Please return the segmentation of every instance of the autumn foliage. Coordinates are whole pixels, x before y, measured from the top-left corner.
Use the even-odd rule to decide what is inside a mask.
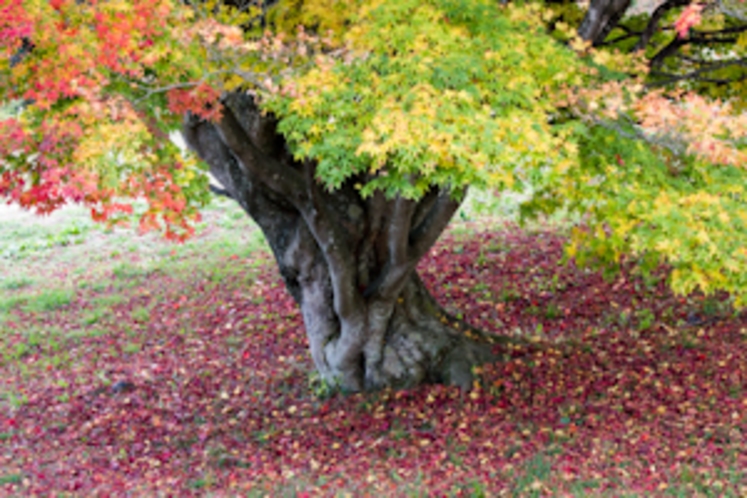
[[[740,3],[668,0],[651,12],[625,16],[606,0],[592,0],[588,8],[608,14],[609,25],[595,27],[576,2],[497,2],[493,0],[282,0],[270,6],[259,2],[148,0],[0,0],[0,197],[44,215],[70,202],[86,205],[95,219],[112,224],[137,219],[141,230],[162,230],[169,239],[187,240],[207,199],[207,171],[221,174],[229,191],[264,232],[285,282],[265,268],[254,284],[189,274],[189,292],[178,292],[172,275],[156,276],[119,306],[102,337],[71,340],[66,370],[46,361],[24,333],[26,323],[48,331],[52,320],[66,332],[86,317],[37,315],[27,305],[8,314],[2,381],[20,394],[2,418],[0,467],[12,469],[1,490],[105,494],[164,493],[205,488],[245,493],[281,478],[296,491],[342,492],[368,483],[371,494],[395,495],[427,469],[425,487],[436,494],[501,493],[551,493],[542,481],[523,483],[514,473],[545,450],[556,471],[547,481],[562,492],[663,492],[674,482],[744,493],[744,319],[727,306],[706,313],[706,302],[743,306],[747,300],[747,129],[744,62],[747,27]],[[560,214],[570,225],[568,238],[506,229],[463,244],[434,245],[470,187],[520,195],[524,217]],[[377,394],[321,399],[335,389],[379,389]],[[394,390],[428,381],[457,384],[412,390]],[[194,151],[181,150],[172,140],[179,129]],[[498,338],[466,325],[465,320],[509,337]],[[429,292],[468,311],[442,308]],[[584,264],[603,267],[606,277],[580,269]],[[319,377],[309,376],[308,349]],[[76,295],[75,311],[90,306]]]
[[[96,219],[115,221],[131,211],[133,198],[147,201],[139,213],[141,229],[162,228],[169,237],[182,240],[190,235],[206,190],[206,178],[195,158],[181,151],[168,138],[188,111],[209,121],[221,117],[221,95],[234,91],[251,92],[266,109],[275,113],[296,157],[317,160],[319,181],[332,190],[362,170],[373,173],[373,180],[359,188],[364,196],[376,190],[417,199],[433,184],[458,190],[470,184],[490,189],[535,192],[526,212],[546,212],[561,208],[582,216],[572,254],[585,249],[592,260],[615,264],[624,252],[673,267],[672,285],[679,291],[727,289],[741,300],[746,290],[747,254],[742,250],[747,224],[743,187],[745,124],[739,81],[724,95],[710,86],[698,96],[685,85],[650,89],[644,53],[626,54],[614,46],[590,48],[566,22],[572,7],[474,1],[455,7],[450,2],[282,2],[270,9],[249,3],[243,9],[209,2],[190,5],[168,0],[142,1],[4,0],[0,9],[0,96],[17,110],[0,124],[0,195],[43,214],[69,202],[89,204]],[[694,3],[670,18],[680,44],[701,25],[722,27],[727,20]],[[742,34],[732,48],[743,50]]]
[[[197,218],[193,200],[200,195],[189,187],[190,178],[198,176],[190,160],[174,158],[179,151],[164,138],[168,130],[167,120],[158,123],[139,106],[129,91],[136,84],[146,85],[158,62],[168,55],[169,28],[180,16],[169,2],[95,2],[84,4],[65,0],[50,2],[3,2],[0,29],[3,57],[0,66],[3,76],[0,88],[5,102],[24,102],[23,111],[2,122],[2,150],[3,162],[0,192],[21,205],[44,213],[70,202],[86,203],[92,207],[93,216],[103,220],[110,219],[118,212],[128,213],[133,209],[126,199],[144,198],[150,202],[142,217],[143,228],[164,224],[168,236],[182,237],[191,231],[189,223]],[[180,112],[184,112],[186,102],[196,110],[204,98],[216,98],[214,93],[206,95],[202,87],[196,87],[188,96],[177,94],[169,102]]]

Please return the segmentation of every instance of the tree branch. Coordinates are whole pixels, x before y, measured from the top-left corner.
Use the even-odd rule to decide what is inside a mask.
[[[384,252],[385,248],[379,248],[376,243],[383,228],[387,202],[385,195],[382,191],[377,190],[366,200],[367,222],[367,233],[364,239],[364,244],[371,245],[371,256],[376,262],[383,261],[385,257]]]
[[[671,40],[671,42],[665,46],[657,53],[653,56],[649,62],[649,67],[653,68],[661,65],[664,63],[664,59],[674,54],[679,48],[687,43],[685,39],[681,39],[675,35],[675,38]]]
[[[738,66],[747,67],[747,57],[729,61],[704,62],[703,67],[694,70],[680,75],[654,71],[650,75],[665,78],[655,81],[648,85],[649,87],[658,86],[662,86],[684,80],[695,80],[703,82],[719,84],[726,84],[741,81],[747,78],[747,75],[743,75],[729,79],[721,78],[701,77],[707,73],[732,66]]]
[[[440,190],[435,187],[431,187],[417,205],[411,224],[411,227],[416,227],[422,223],[435,204],[439,197]]]
[[[417,261],[430,249],[444,230],[461,204],[466,194],[466,189],[458,193],[456,199],[449,191],[441,189],[435,202],[422,221],[411,230],[410,237],[410,258]]]
[[[276,158],[284,164],[284,146],[282,136],[277,133],[277,121],[274,115],[262,112],[256,103],[255,97],[244,93],[232,92],[224,97],[224,101],[229,105],[242,126],[256,146],[265,154]]]
[[[732,34],[738,34],[743,32],[747,30],[747,23],[742,25],[738,25],[716,30],[704,30],[692,29],[693,36],[690,37],[691,40],[696,37],[693,35],[701,35],[705,37],[717,35]]]
[[[592,41],[595,46],[603,42],[607,35],[618,23],[631,3],[631,0],[592,0],[588,10],[578,30],[578,34],[585,40]]]
[[[622,136],[631,140],[644,142],[651,145],[660,147],[667,150],[672,154],[676,156],[681,156],[686,153],[687,145],[680,140],[670,137],[659,135],[658,136],[647,134],[642,130],[634,126],[630,129],[626,130],[618,123],[613,121],[601,119],[593,116],[587,116],[593,123],[609,130],[614,131]],[[633,124],[631,119],[625,116],[629,124]]]
[[[413,214],[417,203],[411,200],[406,199],[400,196],[395,199],[393,209],[392,217],[389,223],[387,236],[389,251],[388,263],[394,266],[400,266],[406,264],[408,259],[409,236]]]
[[[417,260],[411,261],[410,254],[409,236],[413,217],[417,203],[399,196],[394,200],[386,233],[387,251],[387,260],[380,273],[364,293],[364,298],[369,299],[375,295],[377,299],[393,300],[399,293],[407,275],[417,263]]]
[[[719,78],[699,77],[695,80],[702,83],[710,83],[718,86],[741,82],[747,80],[747,74],[745,74],[740,76],[729,79],[723,78]],[[663,86],[683,80],[690,79],[689,75],[669,75],[670,77],[664,80],[661,80],[645,85],[649,88],[653,88],[659,86]],[[668,73],[658,73],[659,75],[664,76],[668,75]]]
[[[341,321],[348,320],[361,308],[363,302],[355,284],[356,280],[356,267],[346,239],[341,229],[342,224],[337,220],[333,220],[334,216],[328,204],[322,197],[315,180],[316,163],[308,159],[304,164],[304,175],[307,203],[301,207],[300,211],[321,250],[327,263],[333,289],[335,311]]]
[[[417,205],[407,206],[403,205],[400,209],[401,216],[409,215],[410,220],[407,237],[407,256],[403,259],[401,264],[393,264],[390,250],[390,260],[376,279],[365,291],[364,297],[368,299],[394,298],[400,293],[410,273],[416,266],[419,261],[432,246],[444,230],[461,203],[466,192],[462,192],[457,200],[447,191],[439,189],[436,201],[431,203],[430,197],[426,197],[424,201],[431,206],[421,222],[412,228],[412,219],[417,216]],[[390,231],[389,236],[400,236],[398,227],[395,234]],[[389,244],[402,244],[401,240],[395,241],[389,240]],[[398,211],[395,206],[394,212]]]
[[[638,37],[641,35],[641,32],[635,31],[621,24],[618,24],[618,28],[622,29],[625,33],[617,37],[598,43],[597,46],[609,46],[628,39]]]
[[[187,145],[210,167],[210,171],[234,198],[237,194],[233,180],[229,171],[231,167],[239,169],[238,161],[221,139],[215,126],[211,123],[194,116],[187,114],[184,118],[181,133]]]
[[[659,22],[664,15],[670,10],[677,7],[688,5],[692,0],[667,0],[667,1],[655,9],[651,16],[651,17],[639,40],[634,47],[632,51],[636,51],[644,49],[650,40],[657,28]]]
[[[358,259],[358,285],[366,287],[370,284],[371,276],[369,273],[371,268],[379,265],[377,263],[384,260],[385,256],[381,256],[385,251],[379,249],[380,233],[382,229],[386,204],[386,199],[383,193],[377,190],[368,198],[364,201],[366,217],[365,232],[359,243],[360,249]]]
[[[686,38],[680,38],[677,36],[650,59],[649,66],[653,68],[661,66],[666,58],[674,55],[682,46],[689,45],[706,45],[722,43],[735,43],[738,37],[722,35],[735,35],[747,31],[747,25],[742,25],[713,31],[702,31],[692,30],[691,34]]]
[[[226,104],[223,108],[222,117],[215,125],[222,140],[239,160],[240,164],[245,172],[255,177],[274,191],[286,198],[300,210],[301,206],[305,201],[305,191],[303,181],[298,171],[285,165],[264,153],[255,145],[235,115],[230,106]]]

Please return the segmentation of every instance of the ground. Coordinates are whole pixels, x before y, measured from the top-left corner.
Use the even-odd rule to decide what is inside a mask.
[[[502,218],[475,216],[473,210],[461,212],[451,230],[419,267],[424,280],[443,305],[478,327],[524,339],[521,345],[495,347],[502,360],[481,370],[479,382],[469,391],[439,386],[346,396],[330,394],[314,374],[300,317],[273,267],[258,233],[240,211],[218,200],[207,212],[199,237],[178,247],[149,236],[140,239],[121,229],[108,232],[91,224],[81,210],[69,210],[47,221],[4,211],[0,230],[0,495],[129,496],[179,495],[320,496],[547,496],[745,496],[747,487],[747,316],[730,310],[723,296],[672,297],[662,278],[638,276],[631,268],[605,279],[600,273],[562,264],[563,228],[543,224],[521,229]]]

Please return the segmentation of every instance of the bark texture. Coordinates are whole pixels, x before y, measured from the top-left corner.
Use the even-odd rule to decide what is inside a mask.
[[[618,24],[632,3],[632,0],[591,0],[589,7],[578,31],[579,35],[585,40],[591,41],[595,45],[601,44],[614,27]]]
[[[472,367],[491,360],[490,345],[496,338],[483,334],[448,316],[431,296],[414,270],[419,260],[430,249],[449,222],[462,200],[435,188],[418,202],[401,198],[387,199],[381,194],[362,199],[354,185],[367,179],[358,177],[331,193],[320,188],[315,178],[315,165],[312,161],[298,162],[292,158],[272,116],[261,114],[250,96],[234,94],[225,98],[222,121],[211,124],[188,115],[182,131],[187,142],[209,166],[212,174],[224,185],[226,194],[236,200],[264,232],[289,292],[301,308],[314,363],[324,379],[346,390],[374,389],[389,386],[405,386],[431,381],[468,386],[472,380]]]

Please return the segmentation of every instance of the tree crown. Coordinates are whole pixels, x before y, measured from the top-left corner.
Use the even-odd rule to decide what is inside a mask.
[[[378,1],[286,0],[268,10],[253,1],[232,6],[211,0],[190,5],[167,0],[142,1],[6,0],[0,8],[0,101],[24,103],[0,123],[0,195],[45,213],[68,201],[89,203],[97,218],[113,220],[133,209],[124,199],[144,198],[148,205],[140,215],[142,228],[163,227],[170,238],[186,238],[206,196],[206,179],[197,161],[168,140],[187,111],[209,121],[220,119],[224,94],[251,91],[267,112],[273,112],[296,161],[315,161],[318,180],[332,190],[350,180],[365,196],[380,188],[390,196],[419,198],[434,185],[460,192],[469,184],[499,190],[528,188],[532,195],[526,212],[547,212],[563,208],[581,217],[568,253],[612,264],[631,252],[652,267],[664,262],[672,266],[671,283],[677,291],[728,289],[741,303],[747,296],[747,211],[744,175],[747,118],[738,112],[744,107],[743,85],[729,65],[732,86],[715,79],[689,84],[679,77],[668,90],[647,88],[660,74],[646,75],[644,56],[616,51],[626,39],[593,50],[564,22],[575,15],[575,5],[508,4],[485,0]],[[654,30],[648,56],[652,60],[687,38],[700,57],[707,51],[697,41],[715,28],[735,35],[728,53],[742,54],[747,46],[738,17],[692,10],[667,11],[676,31]],[[717,39],[718,55],[728,41]],[[695,88],[712,99],[688,92]]]

